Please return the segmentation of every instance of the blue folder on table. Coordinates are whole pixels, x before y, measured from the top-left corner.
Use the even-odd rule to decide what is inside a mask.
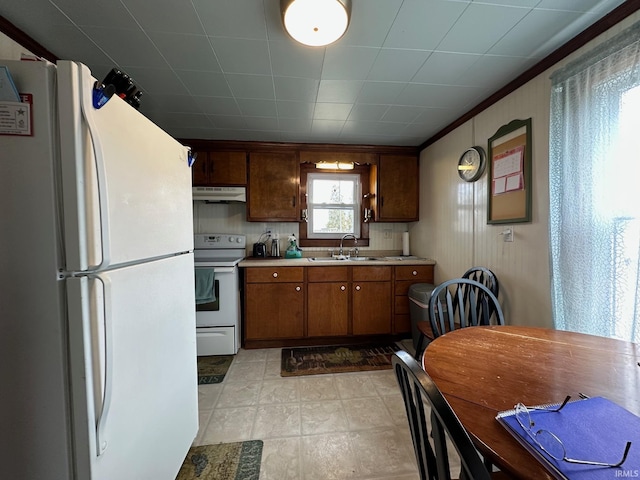
[[[626,461],[617,468],[577,464],[556,460],[541,450],[531,437],[520,425],[515,416],[515,410],[500,412],[496,418],[509,432],[559,479],[582,480],[612,480],[618,478],[640,478],[640,417],[602,396],[568,402],[559,412],[552,412],[529,407],[529,414],[534,424],[532,431],[545,430],[551,432],[560,439],[565,448],[567,458],[615,464],[621,459],[627,442],[632,442]],[[551,405],[535,406],[539,408],[558,408],[558,404]]]

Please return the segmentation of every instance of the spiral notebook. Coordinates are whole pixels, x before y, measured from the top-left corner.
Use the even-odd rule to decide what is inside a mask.
[[[640,417],[604,397],[593,397],[569,402],[558,412],[530,409],[531,420],[535,423],[532,431],[545,430],[551,432],[562,441],[568,458],[606,463],[616,463],[622,458],[627,441],[632,442],[626,461],[618,468],[569,463],[564,461],[557,461],[540,449],[516,419],[514,410],[500,412],[496,418],[512,435],[559,479],[582,480],[610,480],[618,478],[640,478]],[[539,408],[557,408],[558,404],[535,406]]]

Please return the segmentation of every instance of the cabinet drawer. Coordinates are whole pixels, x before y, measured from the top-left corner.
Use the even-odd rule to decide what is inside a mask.
[[[412,280],[416,283],[433,283],[433,272],[434,268],[433,265],[409,265],[405,266],[395,266],[395,276],[396,280]]]
[[[391,281],[391,268],[393,267],[387,266],[363,266],[361,267],[353,267],[353,281],[358,281],[362,282],[367,281]]]
[[[246,283],[263,283],[286,282],[302,282],[304,278],[304,267],[254,267],[246,269]]]
[[[307,278],[308,282],[331,282],[348,281],[348,267],[344,266],[338,267],[309,267],[307,270]]]

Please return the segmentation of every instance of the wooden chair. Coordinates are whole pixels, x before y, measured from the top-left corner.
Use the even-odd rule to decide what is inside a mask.
[[[468,278],[460,278],[446,281],[437,286],[432,292],[427,306],[429,314],[429,324],[425,326],[425,322],[418,323],[418,328],[420,332],[415,358],[419,359],[423,352],[426,339],[432,340],[449,331],[471,326],[496,324],[504,326],[504,316],[497,297],[489,287],[475,280]],[[494,285],[498,288],[497,278]]]
[[[392,358],[393,368],[403,397],[421,480],[451,480],[451,474],[447,449],[446,436],[451,441],[460,459],[461,469],[460,478],[468,480],[488,480],[492,477],[475,448],[468,434],[436,385],[411,355],[404,351],[397,351]],[[423,400],[431,407],[430,417],[432,430],[428,430],[427,413]],[[433,441],[433,449],[429,440],[431,434]]]

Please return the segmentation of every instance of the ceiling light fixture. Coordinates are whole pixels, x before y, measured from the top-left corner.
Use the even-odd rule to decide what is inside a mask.
[[[322,161],[316,163],[316,168],[321,169],[345,170],[350,170],[354,169],[354,162],[332,162]]]
[[[349,26],[351,11],[351,0],[281,0],[280,3],[282,19],[285,29],[294,40],[309,46],[325,46],[334,42],[343,36]]]

